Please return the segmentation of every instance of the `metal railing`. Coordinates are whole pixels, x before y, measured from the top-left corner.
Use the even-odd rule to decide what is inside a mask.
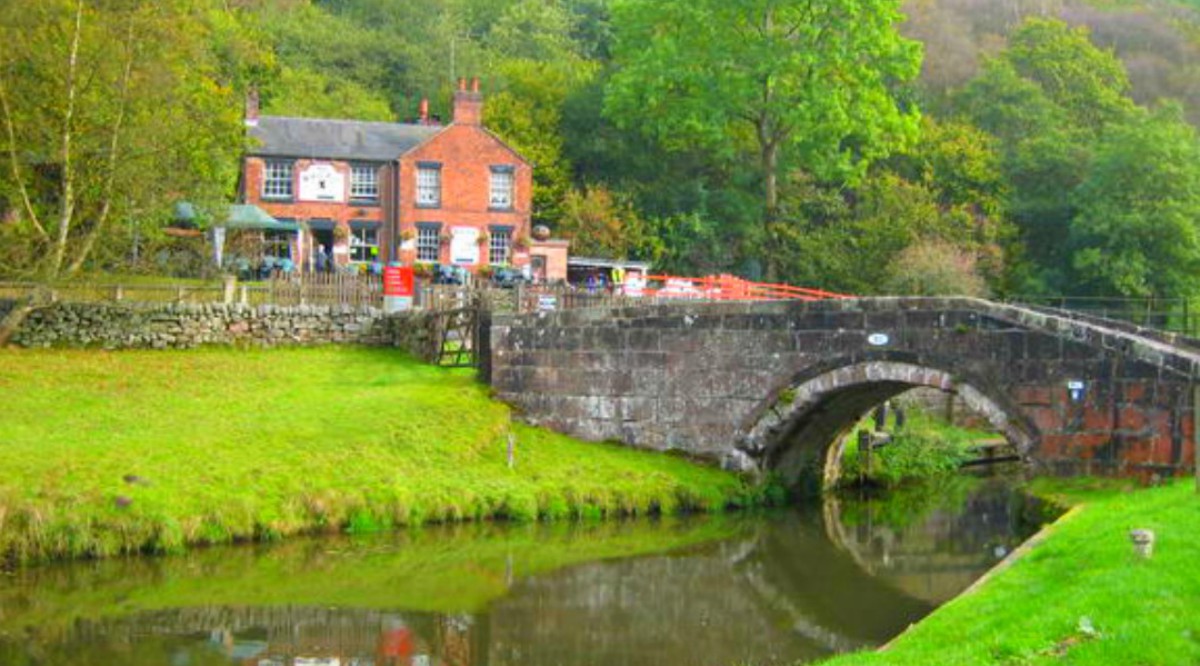
[[[1200,323],[1188,298],[1125,298],[1070,296],[1015,296],[1004,299],[1009,303],[1036,308],[1046,308],[1082,319],[1121,322],[1134,329],[1145,329],[1200,338]]]

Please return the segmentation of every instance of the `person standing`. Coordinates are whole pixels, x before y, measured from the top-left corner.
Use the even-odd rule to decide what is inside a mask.
[[[324,244],[319,244],[317,250],[315,257],[315,270],[318,272],[328,272],[329,255]]]

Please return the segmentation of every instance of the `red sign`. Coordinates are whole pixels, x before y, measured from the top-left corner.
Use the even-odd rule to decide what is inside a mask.
[[[412,297],[414,292],[414,280],[413,269],[409,267],[388,266],[384,268],[383,277],[384,296]]]

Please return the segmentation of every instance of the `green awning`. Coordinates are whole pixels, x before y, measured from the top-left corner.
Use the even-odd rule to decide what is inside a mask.
[[[199,210],[192,203],[184,201],[175,204],[175,221],[200,226],[218,226],[230,229],[254,229],[298,232],[301,228],[297,223],[277,220],[257,206],[244,204],[229,205],[223,220],[214,221],[205,211]]]
[[[274,218],[260,208],[253,205],[238,204],[229,206],[228,217],[224,226],[230,229],[253,229],[287,231],[300,231],[300,226],[293,222],[283,222]]]

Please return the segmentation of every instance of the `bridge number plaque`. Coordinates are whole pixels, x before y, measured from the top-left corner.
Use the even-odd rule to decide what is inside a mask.
[[[1073,402],[1080,402],[1083,400],[1085,389],[1085,382],[1078,380],[1071,380],[1067,382],[1067,386],[1070,399]]]
[[[868,343],[873,346],[886,346],[890,341],[889,334],[876,332],[868,335],[867,340]]]

